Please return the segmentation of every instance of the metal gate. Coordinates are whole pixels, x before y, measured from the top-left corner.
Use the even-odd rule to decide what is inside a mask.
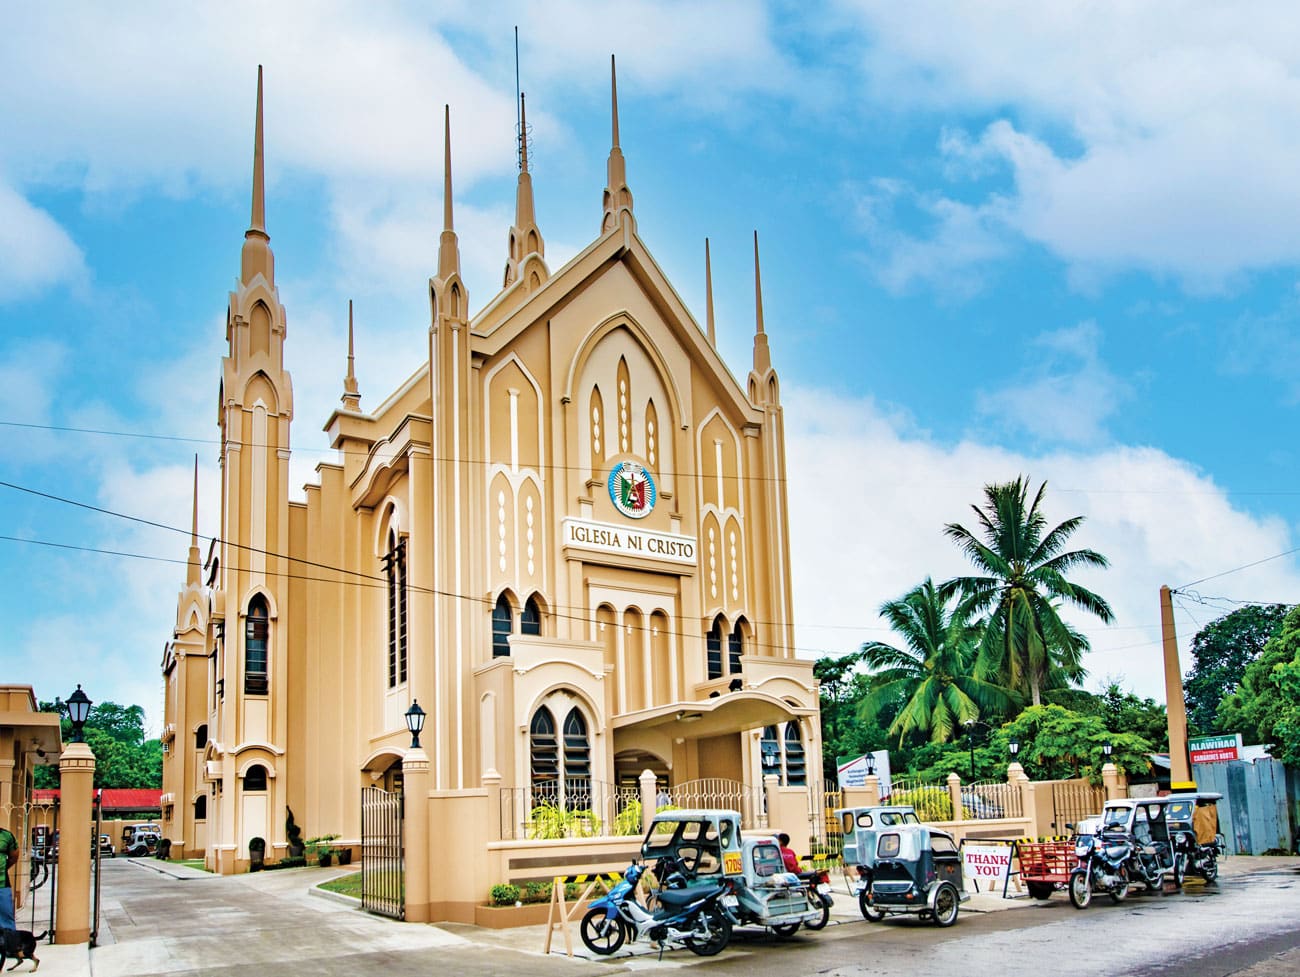
[[[365,911],[404,920],[404,863],[402,794],[371,786],[362,788],[361,813],[362,843],[362,905]]]
[[[1199,789],[1222,793],[1224,800],[1218,804],[1220,827],[1232,854],[1261,854],[1270,850],[1292,851],[1294,843],[1290,811],[1292,793],[1288,784],[1288,773],[1281,761],[1262,759],[1254,762],[1235,761],[1195,764],[1191,771]]]
[[[1070,833],[1070,825],[1074,825],[1088,817],[1101,814],[1106,800],[1106,792],[1104,787],[1094,786],[1083,779],[1052,782],[1053,819],[1052,824],[1052,834],[1063,835]]]

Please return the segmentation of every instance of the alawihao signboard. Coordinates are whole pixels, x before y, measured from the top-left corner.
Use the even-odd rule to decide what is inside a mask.
[[[1242,740],[1240,732],[1235,734],[1224,734],[1190,738],[1188,742],[1191,764],[1201,763],[1230,761],[1240,759]]]

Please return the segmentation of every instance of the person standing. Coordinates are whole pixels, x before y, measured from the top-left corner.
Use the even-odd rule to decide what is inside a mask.
[[[16,838],[8,829],[0,828],[0,928],[15,929],[15,915],[11,874],[18,855],[18,848]]]

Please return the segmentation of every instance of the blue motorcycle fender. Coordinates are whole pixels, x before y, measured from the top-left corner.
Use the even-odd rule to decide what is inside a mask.
[[[591,909],[604,909],[606,912],[606,919],[612,919],[618,915],[618,904],[607,895],[589,904]]]

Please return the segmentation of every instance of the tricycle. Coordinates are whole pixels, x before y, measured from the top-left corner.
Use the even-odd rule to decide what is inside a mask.
[[[1181,881],[1187,874],[1196,875],[1208,883],[1215,883],[1218,875],[1218,858],[1226,856],[1226,840],[1219,830],[1217,804],[1222,798],[1221,794],[1213,792],[1181,792],[1166,797],[1167,807],[1166,820],[1176,859],[1175,879]]]
[[[875,922],[894,914],[913,914],[923,921],[929,920],[940,926],[950,926],[957,921],[960,903],[970,898],[965,892],[962,858],[953,836],[939,829],[923,824],[899,823],[879,831],[875,838],[874,865],[869,875],[857,884],[861,911],[868,921]]]
[[[875,805],[871,806],[837,809],[834,814],[840,820],[843,842],[843,863],[849,878],[850,889],[858,892],[860,910],[865,918],[869,919],[869,889],[876,858],[876,840],[881,831],[905,824],[920,824],[913,807],[898,805]]]
[[[767,928],[783,938],[791,935],[807,922],[817,928],[823,917],[822,901],[797,874],[786,871],[776,838],[764,834],[741,838],[739,813],[725,810],[704,809],[662,811],[655,815],[640,851],[645,860],[657,860],[655,875],[660,881],[661,893],[682,885],[721,879],[728,887],[720,902],[733,925],[755,925]]]

